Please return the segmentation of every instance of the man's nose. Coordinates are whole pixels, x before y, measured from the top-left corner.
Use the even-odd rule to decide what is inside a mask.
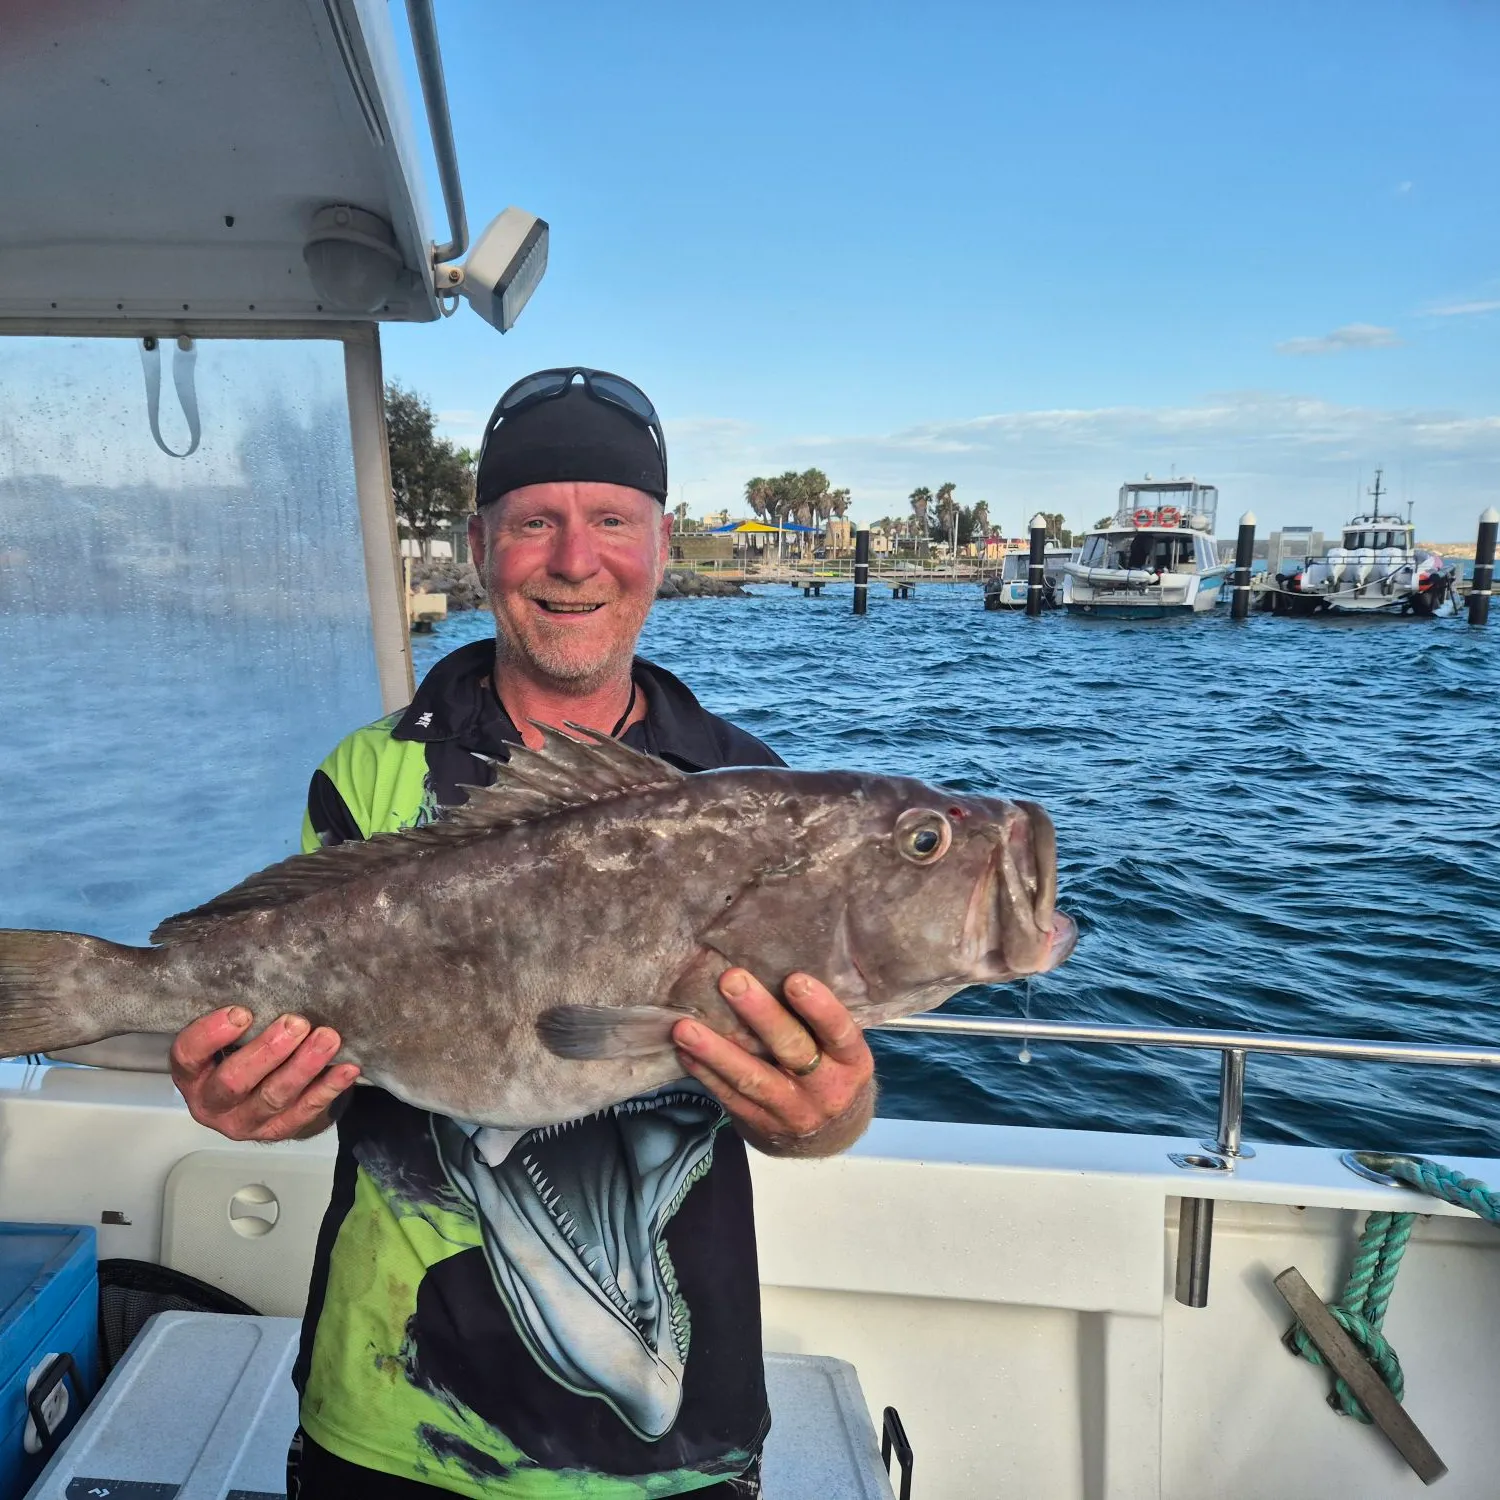
[[[596,574],[600,567],[598,552],[590,529],[587,525],[569,521],[557,529],[548,561],[549,572],[554,576],[573,582],[582,582]]]

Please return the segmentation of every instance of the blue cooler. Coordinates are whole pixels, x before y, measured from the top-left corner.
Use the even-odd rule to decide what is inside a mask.
[[[98,1296],[95,1237],[92,1227],[34,1224],[0,1223],[0,1500],[20,1500],[97,1388]]]

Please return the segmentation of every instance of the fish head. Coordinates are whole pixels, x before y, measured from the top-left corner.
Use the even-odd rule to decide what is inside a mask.
[[[970,983],[1000,983],[1054,969],[1069,956],[1078,938],[1075,922],[1056,908],[1057,872],[1055,831],[1047,812],[1037,804],[941,791],[916,782],[891,778],[873,790],[866,807],[865,836],[850,886],[844,926],[849,966],[858,973],[868,1006],[888,1017],[940,1003],[933,990],[949,993]]]

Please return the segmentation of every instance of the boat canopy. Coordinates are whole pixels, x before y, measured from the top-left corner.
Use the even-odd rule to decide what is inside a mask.
[[[352,210],[331,232],[392,269],[389,289],[353,313],[362,319],[429,321],[440,314],[416,154],[387,6],[377,0],[135,0],[127,4],[23,0],[6,7],[5,46],[0,57],[0,202],[0,319],[36,332],[103,320],[127,329],[170,317],[202,334],[208,321],[328,321],[352,316],[318,291],[304,254],[322,213]]]
[[[1147,476],[1143,481],[1122,484],[1115,520],[1115,525],[1150,524],[1141,517],[1147,512],[1156,520],[1165,511],[1177,517],[1162,524],[1178,524],[1199,517],[1198,526],[1210,535],[1215,532],[1218,491],[1215,485],[1201,483],[1191,477],[1154,480]]]

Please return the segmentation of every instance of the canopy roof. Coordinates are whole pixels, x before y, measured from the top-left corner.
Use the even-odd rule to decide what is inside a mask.
[[[821,528],[804,525],[789,521],[776,525],[752,519],[744,519],[709,529],[710,534],[750,533],[759,534],[775,534],[782,532],[818,534]]]
[[[316,320],[349,316],[321,306],[302,254],[317,209],[349,204],[386,220],[403,273],[376,319],[426,321],[438,316],[416,154],[391,21],[381,0],[134,0],[128,3],[22,1],[4,8],[5,42],[0,57],[0,203],[0,316],[52,323],[73,319]]]

